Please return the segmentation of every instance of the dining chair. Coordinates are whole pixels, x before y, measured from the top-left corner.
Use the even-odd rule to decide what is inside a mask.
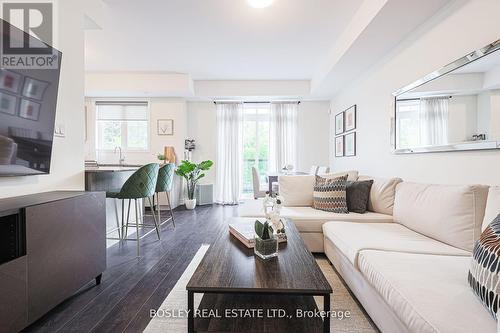
[[[262,198],[266,196],[267,188],[265,185],[261,185],[260,183],[260,179],[259,174],[256,168],[252,167],[253,190],[254,195],[254,199]]]
[[[314,175],[316,175],[318,172],[318,166],[314,165],[312,166],[311,167],[309,174]]]
[[[122,207],[121,216],[122,218],[121,233],[119,240],[132,240],[137,241],[137,256],[140,257],[140,240],[148,235],[152,230],[142,236],[139,236],[139,227],[148,228],[154,228],[157,233],[158,239],[160,239],[160,234],[159,225],[155,214],[153,214],[154,225],[144,224],[141,213],[139,213],[141,205],[138,200],[143,200],[147,198],[151,207],[153,207],[151,200],[151,198],[155,193],[159,170],[159,165],[156,163],[151,163],[140,168],[131,175],[123,185],[120,190],[107,192],[105,197],[123,200],[122,201]],[[136,239],[127,239],[129,222],[131,201],[134,200],[135,213]],[[125,200],[128,200],[128,208],[126,222],[124,212]],[[139,221],[141,218],[141,224]]]
[[[329,173],[330,168],[326,166],[320,166],[318,169],[317,174],[325,174]]]
[[[16,163],[17,155],[17,145],[13,139],[0,135],[0,165],[5,165],[14,164]]]
[[[174,163],[168,163],[163,166],[159,169],[155,192],[156,196],[156,203],[159,226],[160,226],[167,222],[171,220],[175,229],[175,223],[173,211],[169,193],[171,192],[173,184],[175,165]],[[161,221],[160,193],[165,193],[168,205],[168,208],[170,217],[163,221]],[[155,214],[154,209],[155,206],[153,206],[153,214]]]

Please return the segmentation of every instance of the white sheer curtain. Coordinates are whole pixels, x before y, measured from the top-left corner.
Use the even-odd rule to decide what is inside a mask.
[[[420,124],[420,143],[425,146],[430,145],[443,145],[448,143],[448,121],[449,117],[448,112],[449,97],[436,97],[434,98],[424,98],[420,100],[420,110],[419,114]]]
[[[240,180],[242,156],[242,120],[243,108],[241,103],[217,103],[217,142],[216,171],[216,181],[215,202],[221,204],[238,204],[240,193]]]
[[[298,103],[287,102],[285,103],[271,103],[270,124],[269,161],[269,171],[280,171],[284,166],[289,164],[297,168],[297,139],[296,135],[297,129],[297,121]]]

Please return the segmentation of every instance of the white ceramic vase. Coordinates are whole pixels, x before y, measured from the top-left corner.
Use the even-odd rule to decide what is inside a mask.
[[[193,210],[196,206],[196,199],[185,199],[185,203],[186,209],[191,210]]]

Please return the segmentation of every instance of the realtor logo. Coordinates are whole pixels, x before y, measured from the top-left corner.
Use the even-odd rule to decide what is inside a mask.
[[[58,52],[52,48],[54,31],[53,3],[49,1],[40,1],[30,3],[15,1],[1,1],[2,18],[1,63],[2,68],[27,69],[53,69],[58,67]]]

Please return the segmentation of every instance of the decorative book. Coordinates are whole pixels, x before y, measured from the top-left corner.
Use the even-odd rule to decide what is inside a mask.
[[[255,244],[255,236],[254,225],[253,220],[250,224],[248,220],[244,220],[246,221],[237,222],[229,224],[229,231],[233,236],[239,240],[248,248],[254,248]],[[285,233],[281,233],[277,235],[279,243],[288,241]]]

